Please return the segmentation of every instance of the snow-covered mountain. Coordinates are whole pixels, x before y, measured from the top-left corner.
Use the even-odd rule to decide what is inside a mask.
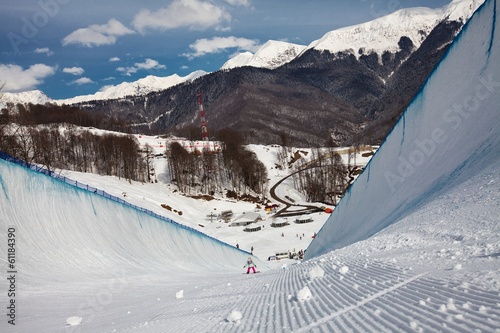
[[[105,87],[95,94],[78,96],[72,98],[54,101],[58,104],[71,104],[94,100],[102,100],[122,98],[126,96],[137,95],[144,95],[151,92],[163,90],[184,82],[193,80],[208,73],[201,70],[197,70],[186,76],[182,77],[176,74],[170,76],[164,77],[153,76],[151,75],[133,82],[124,82],[115,86],[109,86]]]
[[[0,108],[6,107],[7,103],[18,104],[26,104],[30,103],[35,104],[55,103],[60,105],[67,104],[67,105],[95,100],[109,100],[122,98],[128,96],[141,95],[145,95],[149,93],[166,89],[181,83],[194,80],[206,74],[204,70],[197,70],[184,77],[175,74],[165,77],[161,77],[150,75],[133,82],[124,82],[117,85],[107,86],[94,94],[77,96],[69,99],[54,100],[49,97],[39,90],[35,90],[17,93],[3,93],[0,104]]]
[[[414,49],[418,48],[437,24],[444,20],[461,21],[465,22],[485,0],[454,0],[442,8],[432,9],[423,7],[402,9],[380,18],[364,23],[331,31],[327,33],[321,38],[312,42],[307,46],[279,41],[271,40],[262,45],[255,54],[248,52],[240,53],[227,61],[220,69],[224,70],[246,66],[274,69],[302,56],[307,50],[328,51],[332,53],[343,52],[353,53],[358,59],[361,54],[376,53],[380,55],[387,51],[394,53],[400,50],[399,42],[404,35],[412,41]],[[118,99],[127,96],[136,96],[166,89],[183,82],[195,79],[208,73],[200,70],[183,77],[176,74],[166,77],[147,76],[134,82],[124,82],[115,86],[106,86],[94,94],[53,101],[41,92],[36,91],[14,94],[4,94],[4,102],[27,103],[39,103],[54,102],[58,104],[70,104],[96,100],[103,100]]]
[[[347,51],[358,57],[362,54],[376,53],[380,55],[386,51],[393,53],[400,49],[398,43],[404,35],[413,41],[414,48],[418,48],[432,30],[443,20],[467,21],[484,0],[456,0],[441,8],[433,9],[421,7],[402,9],[390,14],[365,23],[339,29],[329,32],[319,39],[311,43],[304,51],[312,49],[334,53]]]
[[[229,69],[237,67],[248,66],[263,68],[274,69],[281,66],[297,57],[307,46],[302,45],[273,40],[269,40],[259,48],[255,54],[248,52],[241,53],[227,61],[220,69]]]
[[[231,69],[233,68],[246,66],[250,62],[254,55],[252,52],[247,51],[245,52],[239,53],[227,61],[221,68],[222,69]]]
[[[237,67],[247,66],[274,69],[302,55],[305,51],[312,49],[334,53],[341,52],[351,52],[358,57],[362,54],[371,53],[381,54],[386,51],[393,53],[400,49],[398,43],[403,35],[412,40],[415,49],[419,47],[432,30],[443,20],[458,21],[466,22],[484,0],[454,0],[447,6],[435,9],[421,7],[402,9],[368,22],[339,29],[328,32],[321,38],[311,43],[307,46],[271,40],[267,42],[254,54],[250,52],[239,53],[224,64],[220,69],[229,69]]]
[[[49,97],[39,90],[31,90],[33,91],[28,91],[16,93],[10,93],[8,92],[0,94],[0,108],[4,108],[8,104],[43,104],[52,102],[53,100]]]

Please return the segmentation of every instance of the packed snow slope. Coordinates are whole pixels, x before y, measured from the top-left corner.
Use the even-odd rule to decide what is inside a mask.
[[[239,271],[248,254],[199,232],[173,222],[164,221],[134,208],[111,200],[95,193],[71,185],[4,160],[0,160],[0,215],[2,219],[2,236],[6,239],[5,233],[9,227],[15,227],[18,256],[18,269],[23,272],[19,282],[29,285],[37,284],[41,281],[62,282],[100,278],[118,272],[130,275],[136,275],[141,273],[186,271],[191,272],[202,272],[208,269],[225,273]],[[221,259],[214,261],[213,257]]]
[[[0,160],[0,242],[4,250],[0,257],[0,306],[3,310],[0,332],[180,332],[322,332],[499,332],[500,322],[500,163],[498,106],[500,85],[497,1],[489,0],[475,14],[414,102],[306,252],[310,260],[254,275],[242,275],[246,254],[193,231],[152,217],[129,207]],[[8,249],[15,247],[15,263],[8,263]],[[15,246],[7,247],[7,239],[15,239]]]
[[[500,94],[500,39],[499,22],[497,18],[498,8],[496,1],[490,1],[473,16],[429,78],[419,93],[407,109],[383,144],[339,204],[318,235],[307,250],[306,257],[311,258],[365,239],[373,235],[422,207],[428,202],[477,174],[490,165],[499,163],[500,149],[500,120],[499,116]]]

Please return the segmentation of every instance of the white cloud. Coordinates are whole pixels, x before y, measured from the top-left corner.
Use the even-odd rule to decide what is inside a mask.
[[[35,64],[26,69],[24,69],[20,66],[12,64],[0,64],[0,82],[5,83],[3,90],[9,92],[20,92],[34,89],[39,85],[43,83],[43,79],[54,74],[57,68],[41,64]]]
[[[65,37],[62,41],[63,46],[66,46],[70,44],[78,44],[87,47],[115,44],[118,36],[136,33],[134,31],[129,29],[117,20],[115,19],[110,19],[106,24],[100,25],[95,24],[85,28],[78,29]]]
[[[253,40],[245,38],[240,38],[231,36],[229,37],[215,37],[211,39],[199,39],[195,41],[195,43],[191,44],[190,47],[195,52],[183,54],[185,56],[192,59],[193,58],[202,56],[206,54],[214,53],[218,53],[230,48],[238,48],[239,50],[252,51],[256,51],[259,46],[257,40]]]
[[[95,82],[91,80],[92,79],[86,77],[82,77],[82,78],[77,79],[71,82],[70,84],[82,85],[86,84],[90,84],[95,83]]]
[[[123,73],[123,75],[125,75],[129,76],[134,73],[135,73],[139,70],[161,69],[165,69],[166,67],[167,66],[160,64],[158,61],[148,58],[143,62],[141,63],[135,63],[134,66],[128,67],[118,67],[116,70]]]
[[[47,47],[43,48],[36,48],[34,52],[36,53],[43,54],[47,54],[45,55],[50,56],[54,54],[54,52],[52,51]]]
[[[158,61],[148,58],[145,62],[141,63],[135,63],[135,66],[139,69],[163,69],[167,67],[164,65],[159,64]]]
[[[138,31],[143,32],[149,29],[167,30],[182,27],[189,27],[193,29],[204,29],[221,24],[222,22],[231,20],[231,16],[225,9],[218,7],[209,1],[199,0],[174,0],[166,7],[152,12],[146,9],[141,10],[135,17],[133,21],[133,25]]]
[[[84,73],[84,69],[80,67],[72,67],[70,68],[64,68],[62,71],[62,72],[74,75],[80,75]]]
[[[248,7],[250,4],[250,0],[223,0],[227,3],[233,6],[243,6]]]
[[[113,57],[109,59],[109,62],[116,62],[122,60],[118,57]]]

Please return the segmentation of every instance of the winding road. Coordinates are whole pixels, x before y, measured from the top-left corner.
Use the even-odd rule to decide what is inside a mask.
[[[317,212],[321,212],[324,210],[314,205],[307,205],[295,204],[292,199],[288,200],[279,197],[276,193],[276,188],[282,184],[285,180],[294,175],[300,172],[313,168],[318,167],[315,163],[316,161],[309,162],[307,167],[294,172],[288,175],[279,181],[271,187],[270,192],[270,196],[276,201],[286,206],[276,212],[273,216],[276,217],[284,217],[295,216]],[[354,165],[352,169],[349,172],[349,181],[351,184],[354,180],[353,174],[358,171],[364,167],[364,165]],[[373,153],[373,149],[377,149],[373,146],[361,146],[356,148],[355,147],[355,152],[359,152],[368,151]],[[342,154],[348,154],[352,153],[352,148],[346,148],[346,149],[337,151],[337,153]],[[294,207],[293,211],[288,210],[292,207]],[[302,209],[294,209],[299,207],[302,207]]]

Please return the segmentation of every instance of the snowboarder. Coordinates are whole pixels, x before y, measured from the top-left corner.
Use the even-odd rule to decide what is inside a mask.
[[[239,248],[239,244],[237,242],[236,247],[238,250]]]
[[[243,267],[243,268],[248,267],[247,270],[246,274],[249,274],[251,268],[253,271],[253,273],[256,273],[255,267],[257,267],[257,265],[255,265],[251,257],[250,256],[247,260],[246,266],[245,264]]]

